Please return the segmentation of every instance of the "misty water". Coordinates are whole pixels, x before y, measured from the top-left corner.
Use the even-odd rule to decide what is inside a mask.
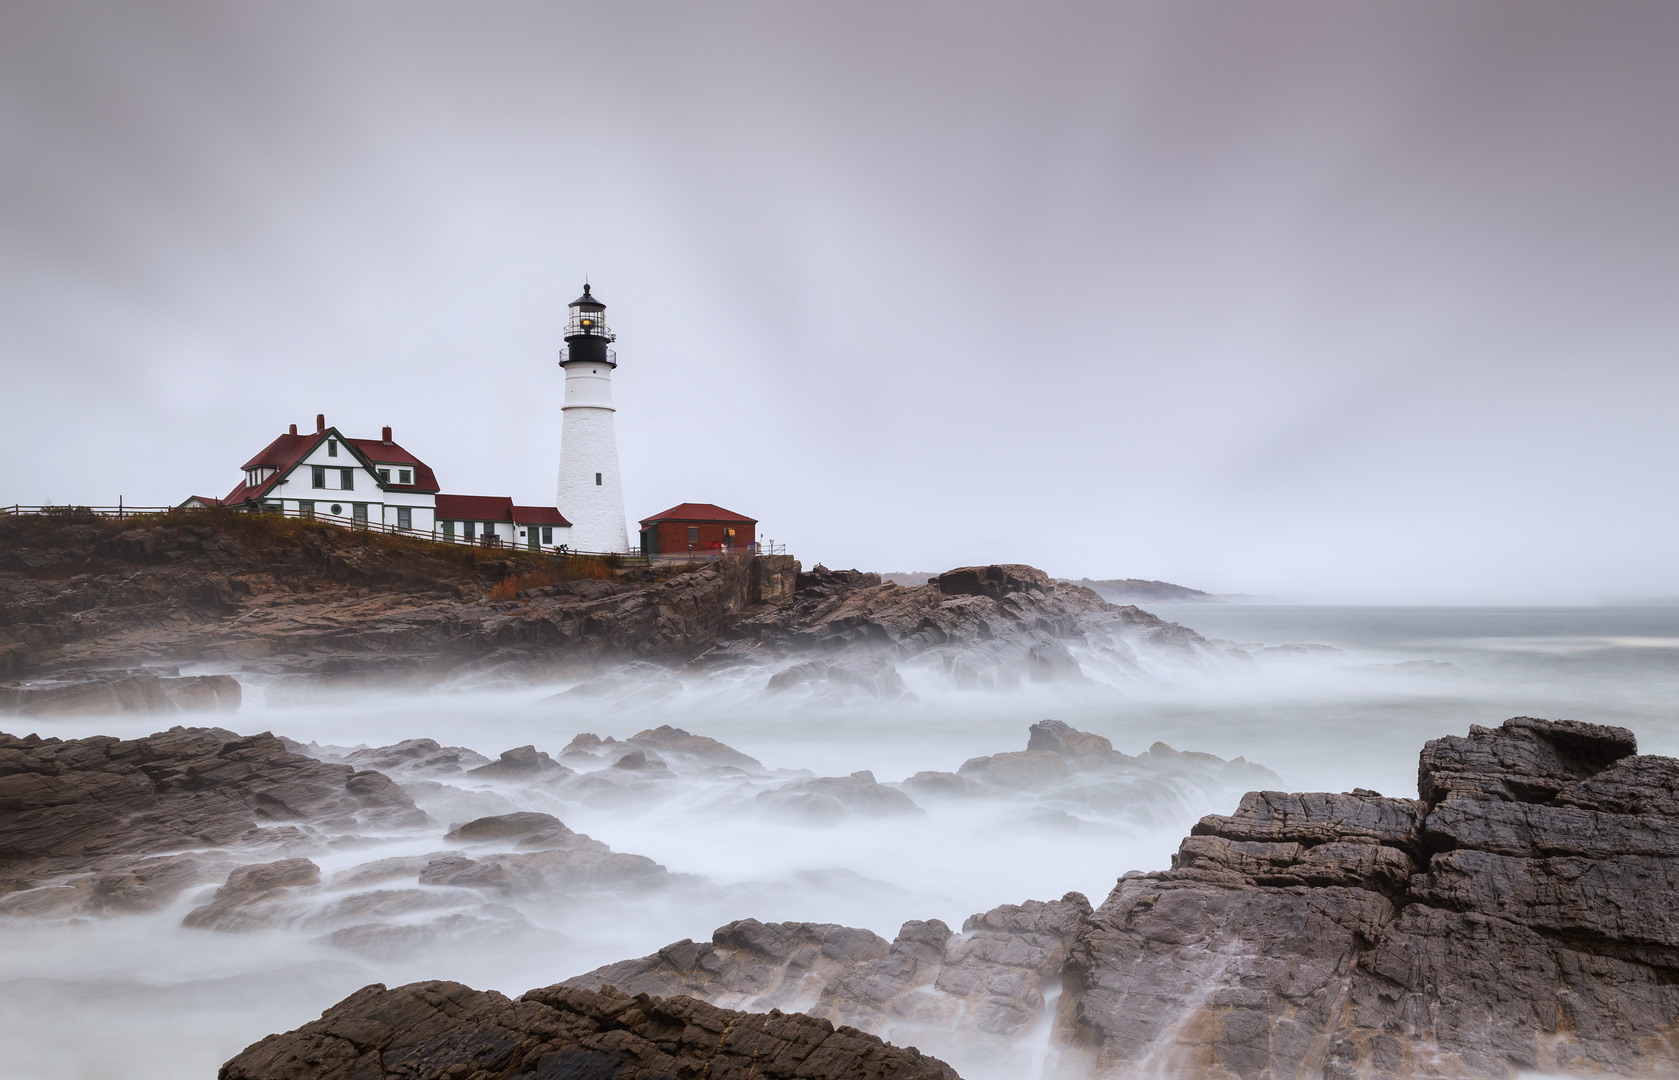
[[[0,921],[0,1038],[6,1077],[205,1077],[250,1041],[306,1022],[360,985],[445,977],[514,994],[687,938],[706,940],[716,926],[737,918],[834,922],[870,928],[889,940],[906,918],[939,918],[959,930],[966,916],[999,905],[1081,891],[1099,904],[1122,871],[1162,869],[1199,815],[1231,811],[1251,775],[1190,759],[1134,786],[1125,805],[1079,805],[1078,797],[947,799],[915,796],[925,815],[816,821],[766,809],[752,794],[775,780],[692,773],[625,800],[566,801],[517,782],[466,782],[416,798],[440,823],[434,832],[346,845],[317,860],[326,879],[371,860],[440,851],[448,823],[513,809],[547,811],[619,852],[647,855],[681,877],[660,889],[589,892],[482,904],[468,912],[477,931],[408,948],[354,951],[332,945],[306,914],[282,927],[235,934],[182,928],[181,917],[215,890],[205,886],[161,911],[93,919]],[[420,692],[297,698],[251,684],[242,710],[214,721],[245,734],[267,730],[304,742],[345,748],[426,736],[488,754],[529,743],[556,756],[580,731],[621,738],[664,723],[714,738],[758,759],[770,773],[842,777],[862,769],[887,783],[927,770],[954,771],[971,757],[1025,748],[1029,724],[1049,716],[1109,738],[1117,750],[1138,755],[1156,743],[1263,765],[1286,790],[1375,789],[1391,795],[1414,795],[1417,752],[1425,740],[1524,714],[1621,724],[1634,729],[1645,752],[1679,754],[1679,608],[1474,609],[1187,605],[1153,609],[1254,656],[1228,670],[1111,685],[1030,685],[1011,692],[954,692],[929,671],[906,666],[903,676],[918,700],[882,707],[767,696],[760,677],[734,676],[646,700],[548,700],[565,685],[475,688],[465,682]],[[921,1032],[916,1044],[953,1062],[968,1078],[1032,1075],[1048,1033],[1044,1023],[1006,1064]],[[10,719],[8,729],[58,737],[146,735],[161,725],[145,718]]]

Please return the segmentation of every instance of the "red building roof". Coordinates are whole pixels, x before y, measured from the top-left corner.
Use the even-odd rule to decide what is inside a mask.
[[[410,485],[387,483],[385,487],[398,490],[413,490],[427,492],[437,492],[439,485],[431,468],[396,443],[370,439],[345,439],[375,464],[413,465],[414,469],[414,483]]]
[[[641,520],[642,525],[665,521],[686,522],[728,522],[756,524],[757,520],[733,512],[712,504],[702,503],[683,503],[661,513]]]
[[[285,470],[306,455],[325,433],[321,432],[306,435],[282,434],[240,468],[246,470],[260,466]]]
[[[571,523],[565,519],[556,507],[514,505],[512,509],[515,521],[520,524],[563,526],[569,527]]]
[[[449,520],[514,521],[514,508],[510,498],[505,497],[437,494],[435,516],[439,520]]]

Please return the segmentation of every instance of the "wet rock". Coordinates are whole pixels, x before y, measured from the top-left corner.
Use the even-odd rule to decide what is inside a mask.
[[[792,781],[775,788],[757,793],[756,800],[761,811],[780,816],[788,816],[815,824],[831,824],[851,814],[873,817],[882,817],[925,813],[908,795],[892,787],[878,783],[871,772],[862,770],[845,777],[824,777]]]
[[[907,690],[897,668],[883,656],[872,655],[808,661],[795,664],[778,672],[770,677],[766,688],[771,691],[786,691],[801,687],[820,687],[826,685],[855,688],[874,701],[882,703],[894,702],[906,697]]]
[[[109,896],[124,894],[123,878],[140,874],[134,885],[149,890],[145,903],[155,905],[197,879],[196,871],[166,872],[137,858],[188,848],[239,847],[253,852],[324,848],[326,836],[363,830],[413,830],[433,823],[384,775],[291,753],[270,733],[244,737],[222,729],[178,727],[141,739],[89,738],[69,741],[0,735],[0,881],[13,890],[90,872],[112,875]]]
[[[612,852],[607,846],[579,833],[529,853],[491,854],[472,858],[455,853],[432,859],[419,873],[419,884],[479,889],[511,896],[552,896],[557,893],[593,890],[641,890],[667,887],[678,880],[659,864],[644,856]]]
[[[500,840],[512,837],[525,837],[538,833],[563,836],[574,835],[559,819],[549,814],[537,812],[516,812],[509,814],[481,818],[453,826],[445,836],[446,840],[471,842]]]
[[[1065,760],[1057,753],[1046,750],[1026,750],[970,759],[960,769],[958,775],[979,784],[993,787],[1020,790],[1042,789],[1067,778],[1070,771]]]
[[[817,570],[801,577],[797,594],[768,610],[746,613],[732,626],[732,635],[693,661],[700,669],[739,663],[787,665],[772,675],[772,690],[887,695],[897,693],[896,668],[908,660],[939,673],[958,687],[1008,689],[1025,680],[1084,680],[1092,664],[1114,679],[1129,680],[1146,673],[1142,656],[1206,668],[1225,666],[1230,660],[1198,635],[1133,607],[1114,607],[1086,588],[1055,582],[1031,567],[1003,565],[955,569],[924,585],[906,587],[868,575]],[[894,671],[835,664],[852,659],[890,662]]]
[[[533,744],[501,752],[497,761],[468,770],[468,775],[479,777],[533,778],[540,776],[545,779],[562,777],[573,774],[571,770],[554,761],[547,753],[537,751]]]
[[[717,929],[709,943],[676,942],[647,957],[606,966],[568,981],[565,985],[594,988],[612,986],[631,992],[690,995],[715,1003],[752,1010],[799,1009],[868,1031],[913,1033],[917,1039],[992,1046],[997,1052],[1045,1015],[1044,989],[1055,983],[1091,907],[1084,897],[1073,892],[1059,901],[1007,905],[968,919],[960,936],[938,919],[906,921],[891,943],[868,931],[827,924],[736,922]]]
[[[963,567],[948,571],[929,581],[944,595],[967,595],[984,596],[1000,600],[1014,593],[1047,592],[1054,586],[1048,574],[1033,567],[1020,564],[1003,564],[999,565]]]
[[[219,1080],[337,1080],[391,1076],[428,1080],[470,1076],[478,1080],[519,1077],[585,1080],[656,1080],[679,1076],[776,1080],[959,1080],[949,1067],[912,1049],[899,1049],[861,1032],[799,1014],[742,1014],[683,997],[665,999],[586,990],[563,985],[530,991],[516,1000],[452,983],[430,981],[387,990],[382,984],[366,987],[294,1032],[267,1037],[223,1065]]]
[[[230,675],[172,677],[147,670],[109,673],[89,672],[50,681],[0,686],[0,714],[11,713],[36,716],[131,713],[163,715],[184,711],[236,711],[241,703],[241,685]]]
[[[489,764],[489,759],[467,748],[441,745],[434,739],[407,739],[392,745],[354,751],[344,756],[343,761],[360,769],[428,775],[454,775]]]
[[[1679,923],[1669,901],[1679,876],[1673,794],[1679,787],[1679,761],[1635,755],[1633,736],[1618,727],[1516,718],[1499,727],[1429,742],[1420,758],[1418,801],[1354,794],[1249,793],[1234,815],[1204,817],[1164,873],[1128,874],[1087,922],[1069,958],[1057,1032],[1068,1053],[1099,1076],[1144,1072],[1191,1076],[1510,1076],[1519,1071],[1653,1075],[1678,1066],[1679,995],[1666,988],[1679,964]]]
[[[613,768],[642,772],[668,770],[664,761],[656,756],[650,758],[646,751],[636,750],[619,757],[613,764]]]
[[[729,766],[761,772],[763,767],[759,761],[714,739],[694,734],[670,725],[662,725],[657,728],[643,730],[625,741],[628,745],[657,751],[661,756],[704,766]]]
[[[1136,759],[1114,751],[1110,741],[1102,736],[1080,731],[1061,721],[1050,719],[1030,725],[1027,751],[1048,751],[1058,754],[1070,767],[1082,769],[1103,768],[1131,763]]]
[[[311,886],[320,883],[320,870],[311,860],[298,858],[239,867],[231,873],[212,901],[189,912],[181,925],[192,928],[236,932],[264,928],[273,924],[286,908],[294,887]]]
[[[986,789],[977,782],[954,773],[937,771],[922,771],[901,782],[900,786],[917,795],[941,797],[970,797],[982,794]]]

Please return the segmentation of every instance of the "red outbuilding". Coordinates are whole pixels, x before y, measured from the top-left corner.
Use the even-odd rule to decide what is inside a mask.
[[[752,552],[756,546],[755,527],[758,521],[712,504],[683,503],[641,521],[641,550],[644,555],[673,554],[727,554]]]

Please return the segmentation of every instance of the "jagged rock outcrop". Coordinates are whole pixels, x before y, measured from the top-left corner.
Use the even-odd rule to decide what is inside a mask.
[[[835,572],[819,567],[798,577],[798,589],[791,600],[736,621],[728,638],[695,662],[714,666],[742,660],[761,662],[765,656],[797,657],[804,652],[873,654],[895,661],[913,660],[932,664],[960,687],[1007,688],[1025,681],[1076,681],[1086,676],[1081,663],[1096,664],[1109,673],[1133,677],[1146,673],[1138,651],[1199,665],[1219,662],[1223,654],[1194,632],[1133,607],[1114,607],[1090,590],[1054,580],[1035,567],[1009,564],[952,569],[923,585],[907,587],[856,571]],[[889,702],[904,693],[898,672],[881,668],[862,670],[826,655],[821,660],[803,661],[773,676],[769,688],[784,691],[810,683],[836,697],[851,687],[850,698]]]
[[[364,829],[405,830],[431,825],[431,820],[385,775],[292,753],[271,733],[243,737],[222,729],[176,727],[146,738],[127,740],[105,737],[69,740],[0,734],[0,911],[46,913],[158,906],[190,885],[218,879],[237,858],[231,850],[295,854],[324,850],[329,837]],[[211,850],[176,855],[182,848]]]
[[[1679,760],[1637,756],[1630,731],[1584,723],[1516,718],[1497,729],[1472,728],[1469,737],[1432,740],[1422,752],[1418,800],[1385,798],[1373,792],[1297,795],[1251,792],[1233,815],[1204,818],[1166,872],[1126,875],[1089,921],[1072,953],[1058,1022],[1068,1059],[1097,1075],[1167,1074],[1190,1077],[1507,1077],[1519,1070],[1665,1076],[1679,1068],[1679,921],[1672,900],[1679,859]]]
[[[557,986],[533,990],[516,999],[450,982],[427,982],[387,989],[382,985],[367,986],[294,1032],[268,1036],[223,1065],[218,1080],[427,1080],[528,1078],[532,1080],[665,1080],[678,1077],[739,1080],[960,1080],[948,1066],[913,1049],[896,1048],[862,1032],[803,1015],[739,1013],[685,997],[664,999]]]
[[[751,1010],[795,1009],[867,1030],[900,1042],[930,1036],[991,1046],[997,1054],[1043,1015],[1045,988],[1056,980],[1091,906],[1083,896],[1072,892],[1058,901],[1007,905],[968,918],[959,936],[940,920],[909,920],[890,944],[869,930],[826,924],[738,921],[716,929],[710,943],[676,942],[647,957],[606,966],[567,981],[564,985],[666,995],[685,994],[723,1005]]]
[[[762,771],[764,766],[756,759],[709,737],[692,734],[685,730],[667,724],[639,732],[622,741],[610,736],[602,738],[592,733],[578,733],[561,753],[561,758],[581,767],[598,767],[603,764],[616,764],[632,753],[641,752],[645,761],[650,753],[656,761],[667,759],[687,769],[700,770],[720,767]]]
[[[16,713],[30,716],[98,713],[127,713],[163,715],[187,711],[237,711],[243,692],[237,680],[227,674],[180,676],[177,668],[70,672],[56,679],[28,683],[0,684],[0,715]]]

